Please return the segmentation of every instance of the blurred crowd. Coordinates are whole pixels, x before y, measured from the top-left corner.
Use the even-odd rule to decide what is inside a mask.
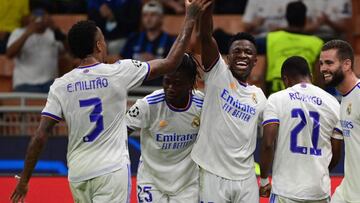
[[[66,35],[53,22],[50,14],[87,14],[88,18],[96,22],[101,29],[108,44],[109,62],[121,58],[130,58],[142,61],[165,57],[174,41],[175,37],[164,31],[163,26],[164,15],[184,15],[184,0],[23,0],[13,0],[11,1],[4,1],[0,7],[0,53],[14,60],[15,66],[13,76],[13,90],[21,92],[47,92],[54,79],[59,76],[58,63],[59,57],[72,58],[67,50]],[[336,38],[346,39],[352,16],[352,9],[351,0],[215,0],[214,14],[236,14],[242,16],[241,20],[244,26],[244,30],[256,36],[258,53],[266,55],[267,67],[261,74],[251,76],[252,83],[263,81],[267,94],[278,91],[284,88],[280,78],[280,67],[284,59],[292,55],[300,55],[306,58],[313,69],[313,73],[318,82],[316,64],[320,49],[324,42]],[[226,41],[234,34],[219,30],[214,30],[214,36],[218,43],[221,54],[227,54],[228,48]],[[146,84],[160,86],[162,82],[161,78]],[[74,65],[76,67],[76,59],[72,59]],[[293,2],[297,2],[289,6]]]

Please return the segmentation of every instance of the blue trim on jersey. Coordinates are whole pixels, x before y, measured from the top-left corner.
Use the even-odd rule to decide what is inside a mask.
[[[202,105],[194,105],[197,107],[202,108]]]
[[[41,115],[49,117],[57,121],[61,121],[62,119],[62,118],[50,113],[46,112],[42,112]]]
[[[350,91],[343,95],[343,97],[345,97],[353,91],[356,87],[360,88],[360,82],[358,82]]]
[[[190,92],[190,98],[189,98],[187,106],[184,108],[178,108],[171,106],[172,105],[167,102],[166,103],[170,110],[174,111],[175,112],[183,112],[188,110],[191,106],[193,99],[192,100],[193,96]]]
[[[265,125],[271,123],[280,123],[280,120],[278,119],[271,119],[267,120],[263,122],[262,121],[262,125]]]
[[[341,134],[343,133],[341,129],[340,131],[340,129],[335,127],[334,130]]]
[[[139,142],[135,139],[131,137],[129,137],[128,140],[129,144],[133,146],[136,150],[140,151],[141,150],[141,146]]]
[[[191,99],[202,102],[205,100],[195,97],[195,96]]]
[[[165,101],[165,97],[161,98],[154,100],[147,101],[149,105],[150,104],[154,104],[159,103]]]
[[[238,79],[238,82],[241,86],[246,87],[248,86],[248,84],[240,81]]]
[[[99,62],[94,64],[86,66],[81,66],[77,67],[77,69],[81,69],[93,67],[98,65],[102,63]]]
[[[195,104],[199,104],[202,105],[204,103],[202,102],[197,101],[193,100],[192,100]]]
[[[165,95],[163,95],[157,98],[147,98],[145,99],[149,102],[156,101],[160,99],[164,99],[165,97]]]
[[[162,96],[165,96],[165,93],[161,93],[159,94],[145,97],[147,98],[145,99],[149,99],[158,98]]]
[[[148,62],[144,62],[147,64],[147,72],[145,76],[143,81],[146,81],[150,73],[150,64]]]

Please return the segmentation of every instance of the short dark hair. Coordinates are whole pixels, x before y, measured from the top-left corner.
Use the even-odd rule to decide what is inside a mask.
[[[69,31],[68,36],[68,41],[71,53],[76,57],[82,59],[93,53],[95,44],[96,34],[98,30],[97,29],[96,23],[92,21],[87,20],[85,21],[80,21],[73,25]]]
[[[186,53],[185,53],[179,66],[176,72],[184,72],[187,76],[188,77],[187,79],[193,82],[193,85],[191,86],[195,87],[196,79],[196,78],[198,74],[197,68],[199,64],[199,62],[195,59],[193,55]]]
[[[322,48],[322,51],[326,51],[332,49],[338,50],[337,51],[337,56],[341,62],[347,59],[350,59],[352,63],[351,67],[353,70],[354,64],[354,53],[353,49],[349,43],[343,40],[335,39],[337,40],[331,40],[325,43]]]
[[[228,46],[230,48],[234,41],[242,40],[246,40],[251,42],[254,46],[256,48],[257,48],[256,41],[254,37],[250,34],[245,32],[240,32],[236,34],[230,39]]]
[[[306,16],[307,8],[305,4],[301,1],[299,1],[289,2],[286,8],[286,18],[289,25],[289,26],[304,27],[306,22]]]
[[[281,74],[282,77],[286,76],[294,78],[301,77],[311,77],[311,75],[308,63],[305,58],[304,58],[300,56],[291,56],[284,61],[282,65]]]

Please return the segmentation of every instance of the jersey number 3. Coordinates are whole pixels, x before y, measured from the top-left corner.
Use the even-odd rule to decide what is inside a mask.
[[[292,118],[296,118],[300,117],[301,121],[294,128],[291,132],[290,143],[290,150],[294,153],[307,154],[308,152],[308,148],[303,146],[299,146],[297,143],[297,139],[298,135],[303,129],[307,124],[307,122],[304,111],[302,109],[296,108],[291,111],[291,114]],[[309,116],[313,119],[312,135],[311,139],[313,147],[310,148],[310,155],[319,156],[321,156],[321,149],[317,148],[319,138],[320,128],[320,122],[319,124],[320,117],[319,113],[314,111],[309,111]]]
[[[101,99],[96,97],[97,98],[92,98],[84,100],[79,100],[79,103],[80,107],[85,107],[94,106],[94,108],[90,115],[89,114],[90,122],[96,122],[96,126],[90,133],[83,137],[83,141],[86,142],[91,142],[95,140],[103,130],[104,129],[103,122],[103,116],[101,115],[102,111],[102,104]]]

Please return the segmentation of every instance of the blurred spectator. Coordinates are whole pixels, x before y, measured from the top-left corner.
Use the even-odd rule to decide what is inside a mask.
[[[168,14],[184,14],[185,10],[184,0],[160,0],[160,1],[165,8],[165,13]]]
[[[306,20],[306,15],[307,9],[304,3],[300,1],[296,1],[288,4],[286,10],[286,17],[289,27],[282,31],[276,31],[268,33],[266,39],[267,65],[266,78],[268,94],[270,94],[285,88],[281,79],[281,67],[283,62],[290,56],[301,56],[306,59],[314,74],[315,83],[319,81],[318,69],[314,67],[321,50],[323,43],[321,39],[315,36],[308,35],[304,33]]]
[[[47,11],[43,8],[34,8],[31,12],[31,16],[29,16],[29,23],[27,26],[16,29],[11,33],[7,46],[6,55],[10,58],[14,58],[15,66],[13,76],[13,85],[14,91],[21,92],[36,92],[47,93],[51,84],[58,74],[58,56],[60,51],[64,49],[63,43],[58,41],[65,41],[65,35],[63,35],[59,29],[54,28],[53,24]]]
[[[306,27],[307,31],[311,32],[318,36],[326,41],[337,38],[345,39],[346,32],[348,31],[351,22],[352,12],[352,0],[303,0],[309,9],[309,21]]]
[[[168,53],[172,45],[175,40],[175,38],[162,30],[163,18],[163,7],[159,2],[155,1],[150,1],[144,5],[142,9],[142,24],[144,31],[136,33],[130,35],[123,50],[122,50],[120,54],[123,58],[128,59],[134,59],[142,61],[147,61],[158,58],[164,58]],[[162,82],[161,78],[145,82],[144,85],[154,85],[161,86]]]
[[[88,6],[88,11],[89,19],[95,21],[103,33],[108,45],[108,51],[110,55],[118,54],[119,50],[124,46],[126,39],[131,32],[135,32],[139,30],[140,16],[139,14],[141,10],[141,0],[87,0]]]
[[[267,32],[278,30],[287,26],[285,18],[286,5],[291,2],[295,0],[248,0],[244,14],[242,19],[245,27],[245,31],[261,37],[265,36]]]
[[[29,14],[29,0],[17,0],[7,1],[3,0],[2,2],[1,0],[0,13],[0,54],[4,54],[6,50],[6,45],[11,32],[15,29],[21,27],[23,18]]]
[[[251,0],[216,0],[215,3],[214,13],[217,14],[243,14],[247,3],[247,1],[253,1]]]

